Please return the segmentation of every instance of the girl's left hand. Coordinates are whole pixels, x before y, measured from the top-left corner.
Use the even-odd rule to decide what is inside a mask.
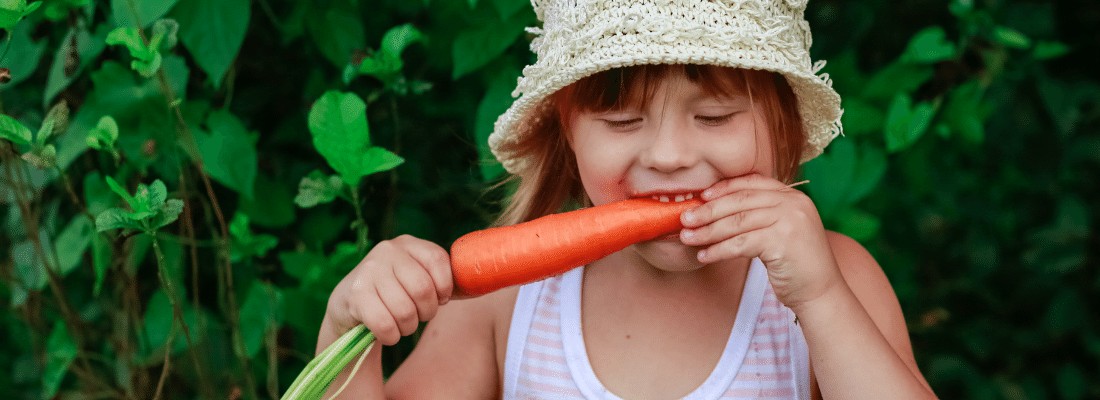
[[[810,198],[800,191],[791,188],[777,180],[758,174],[750,174],[720,181],[702,193],[704,204],[683,214],[681,220],[685,228],[681,233],[681,241],[687,245],[704,247],[697,256],[700,262],[708,264],[730,259],[759,257],[766,266],[776,297],[788,307],[795,308],[820,297],[837,285],[843,282],[817,209]]]

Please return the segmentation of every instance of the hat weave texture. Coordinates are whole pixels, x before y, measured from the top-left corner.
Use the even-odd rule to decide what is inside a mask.
[[[830,141],[842,132],[840,100],[827,74],[817,75],[825,61],[811,62],[809,51],[812,41],[808,22],[803,17],[808,0],[531,0],[537,16],[543,23],[543,28],[527,28],[528,32],[536,35],[530,46],[537,58],[534,64],[525,67],[512,96],[517,98],[506,112],[499,117],[489,138],[489,146],[495,156],[509,173],[522,173],[528,162],[515,154],[510,145],[529,133],[539,118],[544,118],[549,110],[544,100],[554,92],[585,77],[613,68],[651,64],[698,64],[773,71],[784,75],[798,99],[798,107],[807,136],[807,145],[800,161],[805,162],[819,155]]]

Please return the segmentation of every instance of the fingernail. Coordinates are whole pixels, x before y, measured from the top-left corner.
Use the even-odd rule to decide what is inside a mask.
[[[696,217],[693,211],[685,211],[682,215],[682,219],[684,223],[690,224],[694,224],[696,221]]]
[[[681,232],[681,239],[685,241],[688,241],[694,238],[695,238],[697,233],[693,230],[689,229],[683,229]]]
[[[697,259],[701,262],[706,262],[708,254],[706,250],[702,250],[697,253]]]
[[[715,194],[714,190],[712,189],[707,189],[702,192],[701,197],[705,200],[710,200]]]

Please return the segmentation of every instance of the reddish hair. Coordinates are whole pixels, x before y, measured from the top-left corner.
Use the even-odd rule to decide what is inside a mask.
[[[503,225],[518,223],[560,211],[570,203],[584,204],[588,202],[579,178],[575,157],[568,144],[568,134],[571,121],[578,112],[605,111],[630,105],[645,108],[663,81],[673,74],[680,74],[703,88],[708,95],[730,97],[736,94],[747,94],[754,106],[760,103],[773,145],[773,158],[778,179],[789,183],[798,173],[799,162],[806,142],[806,136],[793,91],[782,75],[775,72],[704,65],[667,65],[661,64],[624,67],[596,73],[563,88],[547,98],[544,110],[552,114],[528,120],[534,122],[513,148],[518,156],[529,160],[526,170],[518,176],[519,186],[497,223]]]

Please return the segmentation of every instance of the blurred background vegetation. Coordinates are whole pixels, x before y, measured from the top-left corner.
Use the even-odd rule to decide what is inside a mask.
[[[502,173],[484,147],[494,118],[507,107],[520,69],[532,60],[524,27],[536,24],[531,6],[520,0],[42,0],[0,0],[0,167],[0,366],[0,389],[11,398],[276,398],[311,357],[329,291],[374,243],[406,232],[446,246],[460,235],[488,224],[505,194],[487,189]],[[812,0],[806,15],[814,30],[814,59],[821,59],[843,99],[845,134],[803,169],[809,191],[829,227],[855,237],[872,251],[892,281],[907,317],[918,362],[937,393],[945,399],[1100,399],[1100,318],[1092,303],[1100,292],[1098,221],[1100,158],[1100,5],[1091,0]],[[384,352],[386,369],[397,366],[416,341],[408,339]]]

